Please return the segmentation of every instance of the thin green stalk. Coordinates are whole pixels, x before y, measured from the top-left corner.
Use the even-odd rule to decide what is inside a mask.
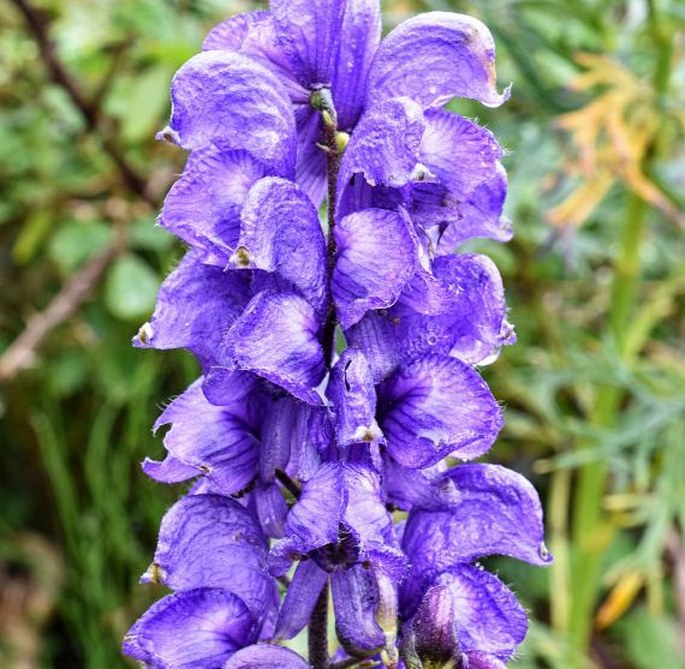
[[[573,541],[575,548],[572,575],[572,590],[573,602],[569,622],[569,638],[571,654],[568,665],[573,669],[581,669],[586,665],[583,656],[589,645],[592,630],[593,614],[600,582],[601,562],[614,531],[607,521],[601,508],[608,470],[607,461],[599,460],[584,467],[579,471],[574,503]],[[619,253],[615,262],[609,317],[609,326],[621,357],[625,356],[628,327],[639,286],[640,264],[640,250],[644,234],[648,210],[646,203],[631,193]],[[617,385],[599,386],[595,407],[588,418],[592,426],[611,428],[617,422],[624,391]],[[593,443],[587,442],[580,447],[590,447]]]

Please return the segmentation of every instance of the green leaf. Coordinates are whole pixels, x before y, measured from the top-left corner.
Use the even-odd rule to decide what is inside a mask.
[[[157,275],[147,264],[137,257],[131,254],[127,254],[117,259],[110,269],[106,281],[104,298],[106,306],[114,316],[123,320],[132,320],[145,317],[153,310],[160,281]]]
[[[62,225],[53,236],[49,245],[49,256],[58,266],[64,274],[68,274],[83,264],[89,259],[106,248],[111,240],[111,228],[104,223],[95,221],[87,223],[69,222]]]
[[[643,607],[634,611],[617,625],[617,633],[621,638],[622,646],[627,657],[637,669],[683,669],[683,658],[679,651],[677,629],[674,620],[666,616],[653,614]]]

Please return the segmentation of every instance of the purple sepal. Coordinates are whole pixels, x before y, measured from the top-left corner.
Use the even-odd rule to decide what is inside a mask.
[[[257,486],[252,495],[255,512],[266,535],[272,538],[282,538],[284,533],[284,525],[288,510],[286,502],[278,486],[274,484],[275,485]]]
[[[176,269],[166,279],[159,290],[156,307],[149,323],[143,326],[133,341],[134,346],[142,348],[169,349],[186,348],[194,353],[205,370],[216,361],[217,350],[225,332],[242,311],[250,298],[250,292],[248,278],[235,273],[227,273],[216,267],[202,264],[198,252],[190,251]]]
[[[171,88],[172,112],[169,126],[159,134],[160,138],[170,140],[184,148],[194,150],[207,147],[214,143],[220,143],[232,149],[243,149],[249,152],[258,160],[285,176],[294,176],[296,137],[295,122],[290,99],[278,79],[264,66],[241,54],[229,51],[211,50],[195,55],[180,68],[174,77]]]
[[[339,446],[347,446],[360,442],[371,443],[380,441],[383,436],[375,418],[377,400],[372,376],[367,362],[362,353],[348,348],[342,355],[332,370],[327,390],[327,396],[332,403],[335,419],[337,442]]]
[[[483,454],[491,447],[503,425],[502,413],[485,382],[472,368],[458,360],[446,356],[430,355],[403,366],[379,387],[379,424],[386,438],[390,455],[405,467],[421,468],[433,465],[448,455],[464,460],[470,460]]]
[[[370,103],[402,95],[411,97],[424,108],[440,107],[455,97],[473,98],[488,106],[497,107],[509,98],[509,89],[502,94],[497,93],[495,77],[495,46],[490,32],[482,22],[470,16],[448,12],[428,12],[407,20],[394,29],[382,42],[373,60],[369,74],[368,95]]]
[[[404,286],[412,278],[419,260],[417,244],[410,219],[400,213],[378,209],[367,209],[348,215],[338,222],[334,231],[336,243],[336,263],[331,282],[331,287],[340,323],[344,330],[358,322],[367,311],[388,308],[396,302]]]
[[[234,494],[246,488],[256,476],[259,453],[259,443],[253,433],[253,429],[245,421],[248,416],[245,406],[219,407],[208,402],[202,391],[202,377],[193,384],[170,404],[155,423],[154,430],[171,423],[172,428],[165,434],[164,444],[172,461],[165,466],[148,460],[144,464],[144,470],[149,475],[165,482],[178,482],[178,463],[194,468],[194,475],[204,475],[224,494]],[[174,474],[170,481],[167,477],[170,470]]]
[[[249,192],[242,212],[239,245],[232,259],[233,267],[249,267],[277,273],[292,284],[324,318],[327,304],[326,271],[326,246],[317,212],[308,196],[294,183],[278,178],[266,178],[257,182]]]
[[[233,655],[224,665],[222,669],[309,669],[310,665],[299,655],[293,651],[282,646],[271,644],[259,644],[244,648]]]
[[[307,88],[330,84],[339,48],[341,26],[346,4],[345,0],[271,0],[270,7],[275,26],[278,43],[289,62],[298,80]]]
[[[232,151],[216,145],[208,147],[191,153],[181,178],[173,185],[166,198],[159,219],[160,224],[192,247],[198,249],[203,262],[225,268],[237,244],[240,231],[240,214],[249,190],[258,180],[270,173],[268,169],[245,151]]]
[[[455,467],[443,474],[444,481],[453,484],[457,494],[451,493],[447,499],[440,491],[432,501],[426,501],[422,508],[414,508],[409,515],[404,534],[403,547],[413,564],[440,571],[459,563],[467,563],[486,555],[508,555],[539,566],[548,565],[553,560],[544,544],[544,531],[541,506],[538,495],[531,483],[521,475],[502,466],[485,464],[468,464]]]
[[[462,650],[467,654],[475,651],[487,653],[505,661],[511,658],[517,646],[525,637],[528,625],[526,614],[514,595],[497,577],[481,568],[463,565],[455,568],[439,577],[438,582],[448,586],[454,601],[455,621]]]
[[[369,185],[382,185],[397,188],[405,185],[417,176],[416,169],[419,158],[419,150],[424,130],[423,112],[419,106],[407,97],[399,97],[374,106],[363,115],[358,124],[343,155],[338,180],[338,203],[342,200],[353,176],[358,173],[362,174]]]
[[[288,587],[278,619],[275,635],[276,639],[290,639],[297,635],[308,623],[317,600],[328,578],[328,574],[324,571],[312,560],[305,560],[298,564],[291,582]]]
[[[372,655],[383,647],[385,640],[385,635],[376,620],[379,597],[373,571],[359,564],[347,569],[336,570],[331,576],[331,590],[335,613],[337,637],[347,652],[357,656],[367,656]]]
[[[323,569],[331,572],[341,566],[346,567],[369,560],[391,573],[402,575],[405,562],[404,557],[397,547],[392,521],[381,498],[381,487],[378,475],[363,465],[331,462],[321,466],[316,475],[304,485],[299,499],[288,514],[284,538],[273,545],[269,556],[270,572],[276,575],[284,573],[292,560],[307,554]]]
[[[224,496],[199,494],[184,497],[168,510],[162,521],[156,550],[152,564],[141,580],[160,582],[175,590],[188,590],[200,587],[221,588],[232,591],[244,601],[257,618],[261,618],[275,583],[266,571],[267,541],[261,529],[247,510],[234,501]]]
[[[487,654],[487,653],[476,652],[468,653],[468,669],[506,669],[506,664],[497,658]]]
[[[235,594],[227,590],[214,588],[198,588],[169,595],[155,603],[132,627],[124,638],[123,651],[126,655],[141,661],[153,669],[204,669],[221,666],[236,650],[256,642],[259,628],[256,619],[244,602]]]
[[[317,337],[320,325],[313,307],[301,297],[295,294],[280,294],[270,291],[263,291],[255,296],[227,333],[223,343],[223,353],[227,366],[252,372],[283,388],[302,401],[312,404],[321,404],[321,399],[315,390],[325,375],[325,365],[323,351]]]
[[[382,25],[380,6],[379,0],[347,0],[340,35],[340,51],[333,77],[332,89],[334,102],[338,116],[338,127],[347,131],[353,130],[363,109],[368,72],[374,55],[380,42]]]

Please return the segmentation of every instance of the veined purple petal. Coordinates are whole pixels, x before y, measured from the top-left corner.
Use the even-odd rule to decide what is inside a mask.
[[[250,191],[243,209],[239,245],[233,262],[238,266],[244,265],[271,272],[276,272],[294,285],[317,311],[323,316],[327,305],[326,274],[326,246],[317,212],[308,196],[292,182],[277,178],[266,178],[257,182]]]
[[[202,264],[199,259],[200,254],[191,251],[186,255],[177,268],[163,283],[158,294],[156,307],[149,324],[144,325],[133,341],[134,346],[142,348],[169,349],[186,348],[195,353],[204,369],[216,363],[217,349],[226,331],[248,303],[250,296],[248,277],[224,272],[219,268]]]
[[[491,33],[483,23],[473,17],[449,12],[429,12],[409,19],[398,26],[383,40],[373,61],[369,75],[368,98],[371,103],[403,95],[411,97],[424,108],[440,107],[455,97],[473,98],[488,106],[498,106],[509,98],[508,88],[503,94],[497,94],[495,76],[495,48]]]
[[[209,403],[202,392],[202,379],[199,379],[169,405],[155,424],[155,430],[164,425],[171,424],[171,428],[164,437],[164,445],[173,461],[195,468],[195,475],[206,475],[223,494],[233,494],[245,489],[256,476],[259,453],[259,443],[255,434],[255,426],[245,422],[245,416],[235,413],[229,408],[219,407]],[[154,467],[155,463],[147,460],[145,472],[154,477],[161,467]],[[246,409],[240,407],[241,412]]]
[[[462,650],[468,655],[475,651],[492,655],[504,661],[510,660],[517,646],[524,639],[528,625],[526,614],[512,592],[494,575],[477,567],[460,566],[439,577],[438,582],[448,585],[454,601],[455,621]]]
[[[383,647],[385,640],[385,635],[376,621],[376,614],[379,602],[378,591],[372,571],[359,564],[347,569],[336,570],[331,576],[331,589],[336,622],[336,630],[338,638],[345,649],[356,656],[365,656],[372,655]]]
[[[397,343],[397,324],[388,313],[371,311],[367,314],[357,323],[344,333],[350,346],[363,352],[371,369],[374,382],[379,383],[392,374],[401,363],[400,349]]]
[[[269,12],[261,10],[251,12],[241,13],[230,17],[214,27],[205,38],[202,46],[202,50],[219,50],[240,51],[253,29],[270,20]]]
[[[184,148],[194,150],[206,147],[213,143],[221,143],[233,149],[243,149],[284,176],[293,176],[295,153],[295,121],[289,97],[277,78],[263,66],[244,55],[229,51],[212,50],[203,52],[193,57],[180,68],[171,83],[172,113],[169,127],[161,133],[161,137],[170,139]]]
[[[346,0],[340,38],[340,52],[333,76],[332,93],[338,117],[338,128],[349,131],[353,129],[361,113],[365,99],[366,83],[371,62],[380,42],[382,25],[380,4],[379,0]]]
[[[506,669],[506,665],[499,659],[486,653],[476,652],[468,653],[469,669]]]
[[[226,662],[222,669],[309,669],[310,665],[300,655],[285,647],[273,644],[258,644],[241,649]]]
[[[510,220],[502,214],[507,191],[507,175],[503,167],[499,164],[492,178],[478,186],[464,203],[460,203],[459,212],[461,217],[458,221],[445,225],[441,224],[428,231],[434,241],[434,248],[438,254],[452,253],[462,242],[472,238],[487,238],[502,242],[508,242],[513,237],[513,229]],[[436,206],[437,200],[434,193],[426,191],[420,194],[422,201],[418,204],[419,194],[415,198],[414,205],[429,219],[439,219],[443,215]]]
[[[376,408],[376,394],[372,376],[368,364],[363,355],[358,351],[348,348],[342,355],[332,370],[327,392],[328,397],[332,403],[335,416],[337,442],[341,447],[361,442],[376,442],[383,438],[375,418]]]
[[[156,461],[146,457],[142,462],[141,467],[144,473],[151,478],[159,482],[168,483],[176,483],[183,482],[198,476],[201,473],[198,468],[184,463],[168,454],[163,461]]]
[[[348,215],[338,222],[334,230],[337,252],[336,261],[331,287],[341,325],[344,330],[355,324],[369,310],[386,308],[394,304],[406,283],[411,279],[418,265],[417,244],[409,220],[399,213],[378,209],[368,209]]]
[[[338,203],[342,200],[348,185],[356,173],[362,173],[369,184],[402,187],[416,177],[416,168],[419,161],[419,150],[424,129],[423,112],[417,104],[407,97],[400,97],[375,104],[363,115],[354,131],[342,158],[338,183]]]
[[[445,666],[453,659],[462,657],[457,624],[454,598],[448,586],[440,584],[429,588],[423,597],[411,623],[411,631],[413,635],[414,650],[422,662],[430,665]]]
[[[238,368],[253,372],[290,392],[299,399],[312,404],[320,404],[321,400],[315,390],[325,375],[325,365],[323,352],[317,337],[319,325],[314,309],[306,300],[295,294],[280,294],[269,291],[263,291],[254,297],[240,317],[236,320],[224,339],[225,355],[230,363]]]
[[[267,543],[264,534],[248,511],[236,502],[224,496],[203,494],[183,497],[165,515],[161,524],[156,552],[151,566],[143,577],[144,582],[153,580],[162,583],[175,590],[188,590],[200,587],[221,588],[229,590],[239,596],[257,617],[261,618],[275,583],[266,570]]]
[[[337,55],[344,10],[346,2],[342,0],[270,0],[270,7],[275,26],[278,42],[299,81],[307,88],[330,84]]]
[[[458,115],[444,110],[430,110],[425,115],[426,126],[421,145],[421,160],[435,177],[435,182],[415,185],[412,192],[412,213],[414,220],[425,228],[438,227],[441,234],[449,226],[457,226],[465,240],[469,236],[502,236],[502,214],[503,198],[493,197],[483,200],[479,219],[473,216],[474,201],[481,200],[483,189],[489,189],[500,180],[502,169],[500,161],[504,153],[491,132]],[[470,213],[473,220],[463,221]]]
[[[273,17],[269,11],[255,11],[236,15],[215,26],[206,37],[203,46],[203,50],[225,50],[238,52],[248,56],[273,73],[288,93],[294,105],[309,105],[309,93],[297,79],[289,61],[282,51],[278,43]]]
[[[503,424],[502,413],[484,381],[472,368],[453,358],[435,355],[430,355],[403,366],[379,388],[379,423],[386,438],[390,455],[406,467],[421,468],[432,465],[448,455],[467,460],[480,456],[490,448]]]
[[[280,489],[276,484],[271,485],[258,485],[251,494],[255,512],[266,535],[272,538],[282,538],[284,534],[284,525],[288,510],[286,502]]]
[[[440,571],[459,563],[466,563],[487,555],[507,555],[541,566],[549,564],[552,559],[544,544],[544,531],[541,505],[536,491],[527,479],[513,471],[497,465],[469,464],[456,467],[444,474],[444,480],[454,485],[458,494],[448,500],[438,498],[433,502],[424,503],[426,508],[414,508],[409,515],[403,541],[403,547],[413,563],[426,569],[433,568]]]
[[[135,623],[124,638],[123,652],[155,669],[204,669],[221,666],[235,651],[256,641],[258,634],[258,624],[253,614],[238,596],[227,590],[212,588],[199,588],[169,595],[156,603]]]
[[[319,145],[325,141],[322,125],[320,112],[312,108],[308,104],[296,110],[296,115],[298,138],[297,160],[296,171],[296,181],[307,194],[317,208],[321,206],[327,189],[326,172],[326,155]]]
[[[245,151],[231,151],[216,145],[191,153],[182,176],[172,187],[167,196],[159,220],[160,224],[191,246],[202,250],[202,261],[225,267],[238,242],[240,230],[240,214],[249,190],[255,182],[268,174],[269,170]]]
[[[328,578],[328,574],[324,571],[312,560],[307,560],[299,563],[286,593],[283,604],[279,614],[275,635],[275,639],[290,639],[297,635],[308,623],[317,600],[322,589]]]

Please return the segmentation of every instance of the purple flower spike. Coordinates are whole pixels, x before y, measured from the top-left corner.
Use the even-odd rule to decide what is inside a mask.
[[[486,256],[452,252],[472,237],[508,241],[512,228],[503,213],[507,184],[503,150],[491,132],[443,107],[454,97],[467,97],[494,108],[509,97],[496,89],[493,38],[480,20],[437,11],[404,21],[381,40],[380,0],[270,0],[269,10],[233,16],[210,31],[200,52],[180,68],[173,81],[171,123],[158,136],[191,151],[184,172],[168,193],[158,222],[191,248],[161,287],[154,314],[133,340],[138,348],[188,349],[200,362],[203,376],[167,406],[154,427],[170,426],[164,432],[165,459],[143,461],[147,475],[166,484],[192,481],[188,494],[164,515],[154,560],[142,580],[161,583],[176,591],[153,605],[125,636],[124,652],[153,669],[323,669],[352,659],[390,669],[450,666],[454,669],[503,669],[527,631],[527,619],[514,594],[476,561],[499,553],[542,566],[552,561],[544,546],[541,506],[532,486],[517,474],[495,465],[454,463],[478,458],[488,452],[503,425],[503,412],[474,366],[495,362],[501,347],[515,342],[499,271]],[[275,643],[294,638],[308,626],[308,658]],[[338,648],[329,648],[326,620],[334,616]]]

